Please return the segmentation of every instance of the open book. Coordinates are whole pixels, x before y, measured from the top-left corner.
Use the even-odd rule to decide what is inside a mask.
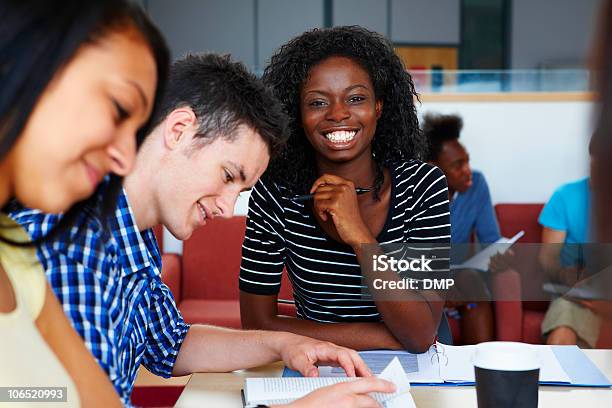
[[[503,237],[496,241],[496,242],[489,245],[484,249],[463,263],[449,266],[452,269],[472,269],[486,272],[489,268],[490,258],[496,254],[499,253],[503,254],[525,234],[522,230],[510,238]]]
[[[337,377],[313,377],[303,378],[246,378],[243,394],[244,407],[255,407],[259,404],[270,405],[289,403],[306,395],[320,388],[338,383],[357,380],[357,378]],[[393,382],[396,386],[396,390],[393,394],[375,393],[370,395],[386,408],[415,408],[414,402],[410,393],[410,385],[399,361],[396,356],[388,365],[378,377]]]

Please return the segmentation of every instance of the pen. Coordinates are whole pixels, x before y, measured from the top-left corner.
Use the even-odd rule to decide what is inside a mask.
[[[298,195],[293,197],[292,200],[298,202],[302,202],[307,201],[313,198],[315,194],[307,194],[305,195]],[[356,186],[355,191],[357,195],[361,195],[370,192],[370,189],[357,187]]]

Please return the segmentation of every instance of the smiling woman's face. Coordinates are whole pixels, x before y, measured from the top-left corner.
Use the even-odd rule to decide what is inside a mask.
[[[376,100],[373,84],[366,70],[350,58],[335,56],[326,59],[311,68],[308,78],[301,90],[300,101],[302,124],[306,135],[319,157],[331,162],[346,162],[364,154],[371,154],[371,143],[376,130],[376,123],[382,112],[382,102]]]
[[[149,116],[152,107],[157,80],[156,64],[148,46],[135,29],[130,28],[119,32],[109,33],[95,42],[83,45],[65,67],[58,71],[38,100],[19,139],[1,164],[8,177],[12,195],[26,206],[48,212],[62,212],[74,203],[90,196],[104,176],[111,171],[123,177],[129,172],[133,165],[136,150],[135,134]]]

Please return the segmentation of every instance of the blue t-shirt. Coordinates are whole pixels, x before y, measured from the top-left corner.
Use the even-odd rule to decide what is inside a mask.
[[[498,225],[494,211],[488,186],[484,177],[479,171],[473,171],[472,178],[473,182],[471,187],[467,191],[457,194],[450,204],[451,234],[451,243],[470,243],[472,232],[475,232],[479,243],[492,243],[496,241],[501,237]]]
[[[583,179],[563,185],[557,189],[543,209],[539,217],[539,223],[543,226],[552,229],[566,232],[566,237],[564,243],[569,245],[564,246],[561,256],[561,261],[563,265],[575,265],[580,263],[580,250],[577,244],[581,244],[589,242],[590,206],[590,195],[589,178],[583,178]]]

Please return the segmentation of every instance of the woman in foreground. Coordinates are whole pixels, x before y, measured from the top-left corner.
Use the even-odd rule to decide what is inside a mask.
[[[64,227],[69,227],[70,215],[81,206],[70,207],[88,198],[107,174],[114,173],[114,188],[120,188],[120,177],[130,172],[135,156],[138,130],[146,132],[145,125],[161,91],[155,90],[164,83],[169,61],[167,48],[160,34],[140,9],[120,0],[100,0],[91,2],[71,1],[26,2],[6,1],[0,7],[3,23],[0,44],[0,75],[3,86],[0,94],[0,207],[4,208],[13,198],[27,206],[47,212],[66,212]],[[2,212],[0,216],[0,332],[0,382],[1,386],[68,387],[49,396],[57,397],[58,406],[122,406],[114,388],[71,326],[45,278],[27,234]],[[108,207],[114,206],[112,194],[108,198]]]

